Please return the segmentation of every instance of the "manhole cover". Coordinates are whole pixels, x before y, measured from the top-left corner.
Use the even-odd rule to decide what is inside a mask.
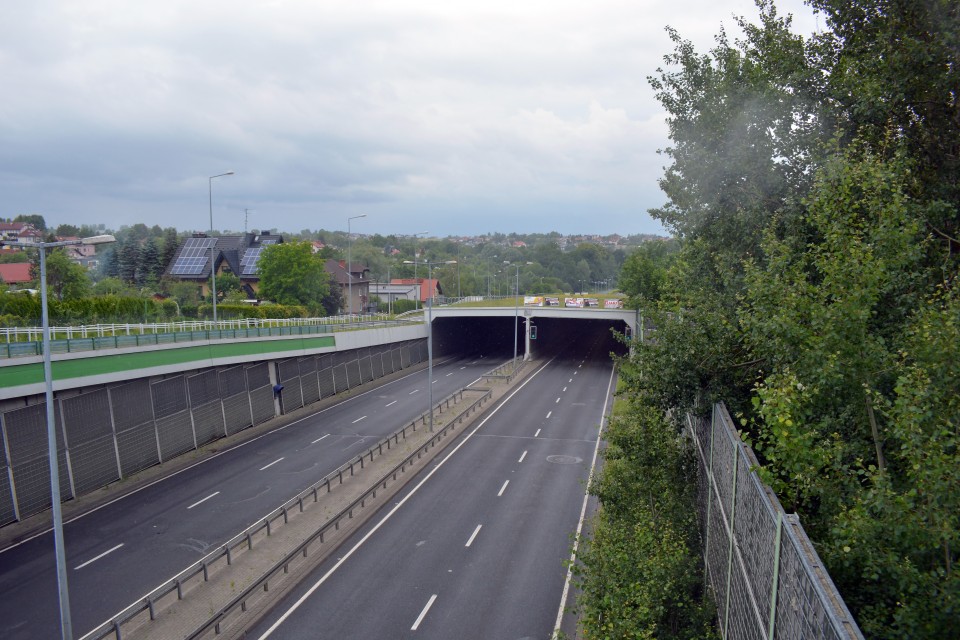
[[[562,455],[552,455],[547,457],[547,461],[552,463],[559,464],[577,464],[583,461],[581,457]]]

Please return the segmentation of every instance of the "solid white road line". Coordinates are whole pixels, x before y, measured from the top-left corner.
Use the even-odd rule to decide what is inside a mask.
[[[481,524],[478,524],[476,528],[471,535],[465,545],[465,547],[470,547],[480,530],[482,526]]]
[[[552,411],[549,411],[547,414],[545,419],[549,419],[551,417],[552,413]]]
[[[395,400],[384,406],[387,407],[391,406],[397,402],[396,400]]]
[[[437,597],[434,593],[430,598],[417,618],[415,622],[411,628],[412,631],[416,631],[421,623]]]
[[[533,437],[536,438],[538,437],[541,431],[541,429],[539,429],[538,428]]]
[[[527,451],[525,450],[522,454],[518,461],[518,463],[522,463],[525,458],[526,454],[527,456]]]
[[[325,435],[311,442],[311,444],[314,444],[328,437],[331,434],[325,434]]]
[[[365,415],[353,421],[352,424],[355,424],[365,419],[366,419],[367,416]]]
[[[600,420],[598,432],[586,488],[572,550],[561,598],[558,614],[556,619],[553,637],[557,637],[559,633],[572,578],[573,568],[575,564],[583,525],[590,495],[600,443],[606,418],[607,407],[614,381],[616,369],[612,367]]]
[[[509,483],[509,480],[506,480],[497,495],[498,497],[502,496]]]
[[[124,543],[120,543],[114,547],[79,565],[74,568],[74,570],[78,570],[83,568],[102,558],[116,550],[124,546]]]
[[[214,497],[220,493],[220,491],[217,491],[211,494],[204,498],[194,503],[187,507],[188,510],[193,508]]]
[[[264,632],[258,640],[265,640],[275,631],[301,606],[353,555],[398,511],[413,497],[448,460],[456,454],[463,445],[467,442],[510,400],[518,393],[543,370],[553,362],[552,358],[531,375],[516,389],[505,398],[465,437],[437,464],[433,466],[414,488],[408,493],[375,525],[319,579]]]
[[[278,459],[259,469],[259,471],[262,471],[278,463],[284,459],[284,457],[282,457]]]

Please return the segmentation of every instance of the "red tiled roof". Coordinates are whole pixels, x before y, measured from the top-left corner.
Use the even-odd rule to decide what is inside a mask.
[[[33,280],[30,274],[30,263],[9,263],[5,264],[0,264],[0,278],[2,278],[3,282],[8,284],[28,282]]]

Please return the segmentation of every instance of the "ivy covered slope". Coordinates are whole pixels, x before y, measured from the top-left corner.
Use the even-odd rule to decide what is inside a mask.
[[[650,316],[658,309],[656,341],[636,349],[626,382],[631,393],[662,410],[692,407],[696,398],[726,402],[761,459],[762,471],[788,511],[797,511],[865,634],[872,638],[957,638],[960,602],[960,289],[960,4],[952,0],[811,0],[825,30],[806,38],[793,34],[790,20],[778,15],[771,1],[758,2],[759,19],[739,21],[745,36],[733,42],[722,32],[705,55],[671,31],[676,47],[651,82],[667,112],[673,146],[663,151],[670,162],[660,183],[669,201],[652,213],[674,232],[681,246],[676,256],[640,256],[625,263],[635,287],[627,291]]]

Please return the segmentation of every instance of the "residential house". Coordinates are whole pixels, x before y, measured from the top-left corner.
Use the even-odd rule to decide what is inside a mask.
[[[198,233],[185,240],[166,269],[165,275],[175,279],[195,282],[200,286],[203,295],[209,295],[208,283],[211,273],[211,256],[218,276],[225,273],[232,273],[238,276],[246,295],[251,298],[256,298],[259,285],[259,275],[257,269],[257,263],[263,247],[284,242],[281,235],[248,233],[241,235],[210,237],[203,233]]]
[[[351,263],[349,270],[345,262],[332,259],[328,259],[325,264],[326,271],[330,273],[336,283],[340,286],[344,305],[343,313],[361,313],[365,311],[370,298],[370,289],[369,268],[359,263]]]
[[[399,285],[412,286],[416,289],[413,299],[419,300],[421,304],[425,304],[428,299],[433,298],[443,297],[443,293],[442,288],[438,279],[416,278],[404,278],[400,279],[391,279],[391,285]]]

